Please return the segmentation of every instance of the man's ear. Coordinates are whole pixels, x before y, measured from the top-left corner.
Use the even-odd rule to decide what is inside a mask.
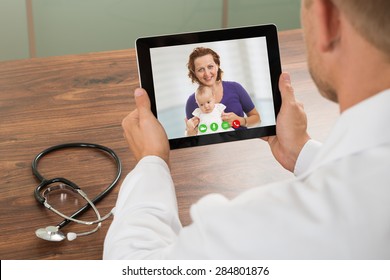
[[[340,23],[341,25],[339,8],[330,0],[314,0],[313,3],[313,12],[317,17],[313,19],[316,23],[318,30],[317,29],[318,46],[320,47],[320,51],[325,52],[331,51],[339,41],[341,34]]]

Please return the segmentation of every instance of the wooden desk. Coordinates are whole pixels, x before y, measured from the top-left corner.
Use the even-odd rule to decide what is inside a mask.
[[[100,259],[102,255],[103,241],[110,222],[105,222],[99,232],[87,237],[80,237],[74,241],[48,242],[36,238],[35,229],[57,224],[61,219],[37,203],[32,195],[37,183],[31,172],[31,162],[37,153],[53,145],[70,142],[91,142],[108,146],[117,152],[123,162],[123,173],[121,181],[134,166],[135,162],[122,135],[121,121],[134,107],[132,92],[139,84],[134,49],[118,51],[4,62],[0,63],[0,179],[0,212],[1,226],[0,259]],[[249,188],[293,176],[275,162],[266,143],[258,139],[252,140],[188,149],[176,150],[171,153],[172,174],[176,187],[181,220],[185,226],[190,223],[189,206],[206,194],[216,192],[232,197]],[[337,106],[320,97],[307,71],[304,46],[300,29],[280,33],[280,41],[283,69],[290,72],[298,99],[304,102],[309,120],[309,130],[314,138],[323,140],[334,122],[338,114]],[[45,177],[64,177],[78,183],[92,198],[109,183],[115,172],[112,162],[100,153],[71,150],[73,151],[54,153],[40,164],[40,169]],[[97,206],[103,214],[107,213],[115,204],[119,186]],[[80,230],[80,226],[71,223],[63,231]]]

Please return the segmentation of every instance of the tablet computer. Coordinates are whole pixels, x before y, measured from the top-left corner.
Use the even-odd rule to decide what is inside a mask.
[[[199,146],[275,135],[276,131],[276,117],[280,109],[281,99],[278,84],[281,69],[277,30],[275,25],[264,25],[147,37],[136,39],[136,49],[140,83],[141,87],[146,90],[150,98],[152,111],[164,128],[169,139],[171,149]]]

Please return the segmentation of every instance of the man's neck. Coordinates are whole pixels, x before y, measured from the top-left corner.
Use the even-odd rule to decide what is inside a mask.
[[[344,84],[341,80],[340,92],[343,94],[339,94],[339,99],[340,113],[355,105],[385,90],[390,88],[390,64],[387,64],[383,61],[379,61],[375,63],[362,63],[361,65],[350,71],[350,74],[345,76]]]

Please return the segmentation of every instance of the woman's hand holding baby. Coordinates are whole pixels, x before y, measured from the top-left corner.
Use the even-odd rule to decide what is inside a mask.
[[[193,136],[197,135],[197,128],[199,124],[200,121],[198,117],[194,117],[188,120],[187,117],[185,120],[186,124],[186,128],[187,136]]]

